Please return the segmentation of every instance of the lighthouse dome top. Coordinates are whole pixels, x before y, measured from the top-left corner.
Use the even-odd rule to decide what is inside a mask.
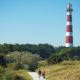
[[[68,3],[67,8],[67,12],[72,12],[73,11],[72,6],[72,4],[70,3]]]

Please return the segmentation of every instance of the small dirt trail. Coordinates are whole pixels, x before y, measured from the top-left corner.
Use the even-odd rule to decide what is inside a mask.
[[[38,73],[34,72],[28,72],[30,76],[31,76],[33,80],[46,80],[44,79],[43,78],[41,75],[40,79]]]

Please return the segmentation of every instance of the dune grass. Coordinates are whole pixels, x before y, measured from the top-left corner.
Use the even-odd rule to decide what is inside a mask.
[[[27,73],[27,70],[23,70],[19,69],[20,70],[14,70],[7,68],[4,69],[4,68],[0,66],[0,80],[32,80],[31,76]]]
[[[28,74],[26,70],[17,70],[19,71],[15,71],[15,73],[16,75],[21,77],[25,80],[32,80],[31,76]]]
[[[43,69],[46,71],[46,80],[80,80],[80,61],[65,61],[59,64],[52,65],[45,67],[40,68]]]

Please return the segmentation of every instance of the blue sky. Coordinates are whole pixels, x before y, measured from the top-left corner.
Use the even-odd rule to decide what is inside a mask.
[[[27,43],[36,44],[43,43],[47,43],[51,44],[55,46],[61,46],[61,45],[65,46],[65,41],[66,25],[66,7],[69,2],[71,2],[73,7],[73,24],[74,46],[79,46],[80,44],[80,12],[80,0],[0,0],[0,43],[11,43],[13,44],[18,43],[22,44],[23,43]]]

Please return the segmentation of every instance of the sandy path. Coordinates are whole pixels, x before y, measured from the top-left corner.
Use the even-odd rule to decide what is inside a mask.
[[[39,75],[35,72],[28,72],[30,76],[31,76],[33,80],[46,80],[44,79],[43,79],[42,75],[39,79]]]

